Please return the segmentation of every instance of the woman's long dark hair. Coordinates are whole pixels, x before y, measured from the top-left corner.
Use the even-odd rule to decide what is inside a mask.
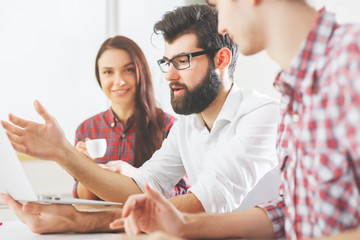
[[[105,51],[111,49],[121,49],[127,51],[131,57],[136,69],[135,117],[136,127],[135,133],[134,166],[139,167],[147,160],[151,157],[154,152],[159,149],[163,140],[162,131],[163,123],[164,125],[162,110],[158,109],[156,106],[150,71],[145,57],[142,51],[135,42],[128,38],[123,36],[116,36],[106,40],[99,49],[96,59],[95,66],[95,70],[96,78],[101,88],[101,84],[99,74],[98,60]]]

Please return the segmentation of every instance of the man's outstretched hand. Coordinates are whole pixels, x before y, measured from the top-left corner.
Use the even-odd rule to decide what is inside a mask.
[[[12,114],[9,114],[9,120],[11,123],[4,121],[1,122],[15,150],[37,158],[48,160],[55,160],[58,156],[62,154],[65,146],[68,143],[66,139],[63,131],[54,117],[50,115],[42,105],[36,100],[34,106],[38,114],[44,119],[45,123],[41,124],[20,118]]]

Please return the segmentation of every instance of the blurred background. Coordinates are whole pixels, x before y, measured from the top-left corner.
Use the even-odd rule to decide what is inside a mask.
[[[77,126],[85,119],[108,108],[109,103],[96,82],[94,73],[95,57],[102,42],[107,38],[118,34],[127,36],[132,39],[142,48],[149,63],[153,78],[158,106],[173,114],[170,104],[168,86],[155,61],[163,56],[163,41],[161,37],[153,34],[153,26],[156,21],[160,20],[163,14],[179,6],[206,2],[201,0],[130,0],[18,0],[0,0],[0,119],[6,119],[10,112],[27,119],[42,121],[33,108],[33,101],[37,99],[57,118],[64,130],[69,141],[73,143]],[[250,57],[239,56],[235,77],[239,86],[245,88],[254,88],[263,93],[278,98],[279,94],[272,88],[273,79],[279,68],[263,52]],[[35,187],[42,193],[48,192],[62,195],[70,194],[73,179],[55,164],[50,162],[34,161],[24,161],[23,164]],[[340,22],[360,22],[360,2],[353,0],[313,0],[312,2],[318,9],[324,6],[336,13]],[[20,157],[28,159],[25,155]]]
[[[163,56],[163,41],[161,36],[153,34],[153,26],[156,21],[160,20],[163,14],[179,6],[197,3],[203,4],[206,0],[133,0],[129,1],[121,0],[30,0],[0,0],[0,119],[6,119],[9,112],[13,113],[25,118],[40,121],[32,106],[34,99],[40,100],[45,106],[58,120],[65,131],[67,138],[73,143],[77,126],[85,119],[108,108],[109,103],[96,82],[94,71],[94,60],[99,47],[106,38],[119,34],[129,37],[135,41],[143,50],[149,63],[153,78],[158,106],[173,114],[170,104],[168,86],[155,61]],[[246,88],[255,88],[259,91],[274,97],[280,97],[272,86],[273,79],[278,70],[278,66],[271,61],[264,52],[254,56],[248,57],[239,56],[235,77],[239,86]],[[324,6],[336,12],[340,21],[347,21],[360,22],[360,17],[357,11],[360,7],[360,2],[352,0],[312,0],[318,8]]]

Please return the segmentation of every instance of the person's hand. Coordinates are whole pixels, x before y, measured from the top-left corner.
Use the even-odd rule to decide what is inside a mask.
[[[15,213],[20,220],[30,228],[32,232],[37,233],[44,233],[67,232],[74,232],[78,231],[80,226],[75,223],[75,217],[78,212],[77,212],[73,206],[69,205],[37,204],[39,203],[27,203],[23,205],[13,199],[7,194],[0,194],[2,204],[7,204]]]
[[[23,119],[10,114],[9,115],[9,121],[15,125],[13,125],[5,121],[1,121],[2,124],[15,150],[41,159],[52,160],[54,159],[62,153],[62,146],[65,146],[67,141],[63,131],[54,117],[50,115],[42,105],[38,101],[34,101],[34,106],[38,114],[45,120],[45,124],[41,124]]]
[[[75,147],[76,147],[77,150],[81,152],[87,156],[92,159],[88,152],[86,147],[86,143],[84,142],[86,141],[90,139],[91,138],[87,138],[86,137],[85,141],[81,141],[78,141]],[[96,160],[95,158],[94,160]]]
[[[138,169],[138,168],[135,167],[126,162],[121,160],[116,160],[118,161],[110,161],[102,166],[104,167],[104,168],[110,171],[124,175],[129,177],[133,177],[136,173]]]
[[[174,236],[172,236],[162,232],[157,232],[147,235],[140,235],[136,237],[132,236],[122,235],[120,235],[116,238],[119,240],[184,240],[183,238],[179,238]]]
[[[184,225],[184,215],[179,211],[157,191],[150,188],[147,183],[145,186],[145,193],[134,195],[129,197],[124,206],[121,219],[117,219],[110,224],[110,228],[115,229],[125,227],[126,234],[133,235],[137,235],[142,232],[151,233],[157,231],[162,231],[175,236],[179,236]]]

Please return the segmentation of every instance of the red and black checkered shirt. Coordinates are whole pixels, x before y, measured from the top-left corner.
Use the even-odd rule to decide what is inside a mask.
[[[274,85],[282,94],[281,116],[277,142],[277,151],[280,161],[282,183],[280,189],[280,199],[259,206],[267,211],[273,223],[276,236],[291,239],[330,235],[354,228],[360,229],[360,196],[359,192],[360,162],[360,26],[354,25],[340,25],[336,23],[334,15],[322,9],[316,25],[311,31],[303,44],[298,56],[294,59],[288,72],[281,72],[275,80]]]
[[[98,163],[105,163],[116,160],[121,160],[133,165],[134,163],[135,130],[135,119],[134,115],[128,119],[125,126],[119,121],[118,122],[112,110],[110,109],[106,111],[98,114],[86,120],[80,125],[76,131],[76,136],[75,145],[79,141],[83,141],[87,138],[93,139],[98,138],[106,138],[108,147],[104,157],[95,160]],[[167,196],[167,197],[171,197],[183,194],[185,194],[190,186],[187,185],[186,178],[181,180]],[[176,118],[166,113],[163,113],[164,124],[163,127],[163,138],[166,138]],[[77,182],[76,182],[73,189],[73,193],[74,197],[78,197],[77,192]]]

